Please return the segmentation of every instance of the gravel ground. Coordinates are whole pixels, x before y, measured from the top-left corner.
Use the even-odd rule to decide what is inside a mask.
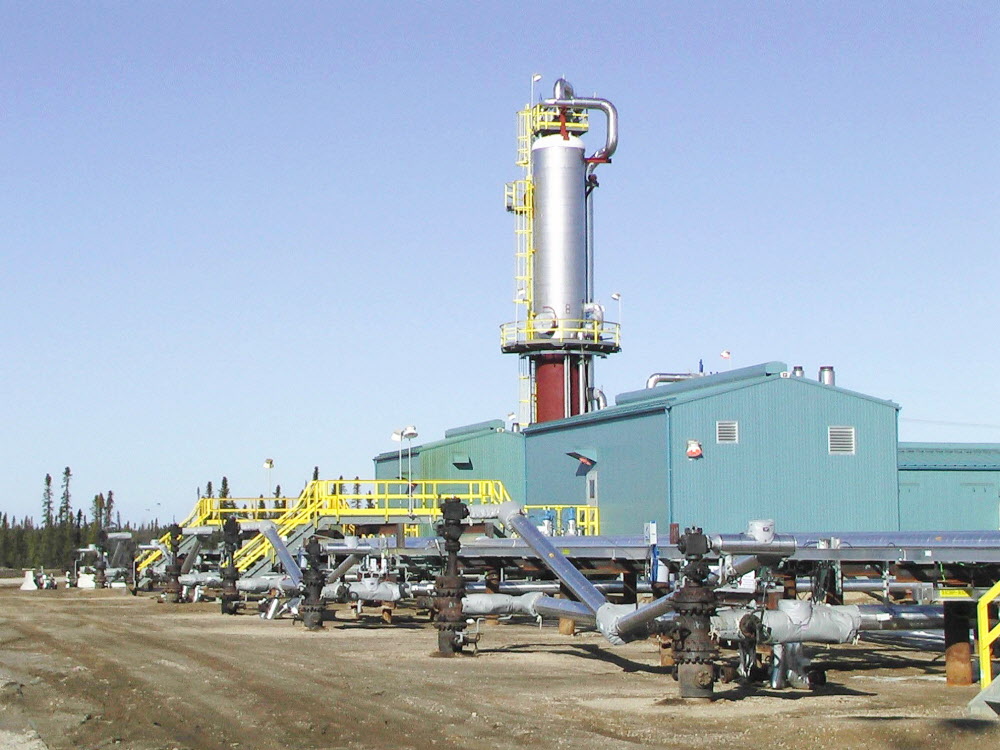
[[[690,704],[677,699],[676,684],[660,665],[656,643],[644,642],[611,649],[594,632],[561,637],[555,628],[513,623],[485,628],[479,655],[435,659],[436,634],[426,621],[402,609],[391,627],[372,617],[356,621],[343,611],[320,632],[311,633],[288,621],[264,621],[252,615],[222,617],[216,604],[170,605],[120,591],[70,590],[27,592],[4,586],[0,591],[0,748],[23,750],[120,747],[141,750],[315,748],[616,748],[802,747],[875,748],[988,748],[1000,746],[1000,722],[966,719],[965,706],[977,689],[945,687],[943,655],[894,645],[867,643],[814,650],[814,659],[828,668],[828,685],[813,691],[776,691],[721,685],[714,703]]]

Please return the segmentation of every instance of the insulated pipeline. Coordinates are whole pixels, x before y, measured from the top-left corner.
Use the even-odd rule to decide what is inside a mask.
[[[300,568],[292,556],[286,545],[279,535],[276,525],[272,522],[268,521],[261,524],[261,532],[267,539],[275,550],[279,559],[284,567],[287,574],[294,582],[297,586],[302,580],[302,573]]]
[[[561,553],[554,546],[549,539],[540,532],[522,512],[520,506],[515,503],[503,503],[498,508],[498,516],[503,525],[516,531],[538,556],[540,560],[572,593],[580,601],[594,614],[607,600],[584,575]]]

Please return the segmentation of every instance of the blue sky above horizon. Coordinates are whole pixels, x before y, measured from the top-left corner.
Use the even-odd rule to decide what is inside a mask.
[[[512,316],[513,225],[502,204],[502,184],[516,178],[514,114],[528,100],[531,73],[542,73],[541,94],[562,74],[582,93],[607,97],[620,108],[621,140],[613,165],[602,167],[596,203],[596,293],[612,312],[611,292],[622,293],[623,353],[598,364],[597,384],[610,396],[640,387],[652,371],[729,368],[718,352],[731,349],[733,368],[776,359],[807,369],[835,364],[840,386],[901,403],[901,440],[1000,442],[996,338],[1000,221],[1000,6],[992,3],[643,3],[611,11],[602,3],[526,6],[444,3],[43,4],[0,2],[0,165],[0,291],[4,454],[10,478],[0,509],[38,517],[44,475],[72,466],[74,506],[87,509],[94,493],[113,489],[125,518],[185,516],[199,487],[226,474],[235,494],[257,496],[268,487],[263,459],[274,458],[273,481],[295,495],[317,464],[324,476],[370,475],[372,455],[392,449],[391,431],[413,423],[425,439],[438,439],[446,428],[506,416],[516,405],[516,358],[499,354],[498,326]]]

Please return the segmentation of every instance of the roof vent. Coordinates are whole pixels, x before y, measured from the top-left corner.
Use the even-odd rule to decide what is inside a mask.
[[[835,386],[835,374],[833,366],[821,366],[819,369],[819,374],[818,381],[824,385],[831,386]]]

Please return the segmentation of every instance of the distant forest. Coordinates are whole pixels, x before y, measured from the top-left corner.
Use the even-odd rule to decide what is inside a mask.
[[[47,474],[44,478],[40,519],[38,523],[30,516],[18,519],[5,513],[0,514],[0,568],[46,568],[69,569],[77,555],[76,550],[97,542],[100,529],[112,529],[132,532],[137,543],[144,543],[164,533],[157,520],[136,526],[123,521],[114,507],[114,494],[112,490],[94,496],[89,517],[81,509],[73,510],[70,489],[72,470],[66,466],[62,475],[60,499],[55,503],[52,476]]]

